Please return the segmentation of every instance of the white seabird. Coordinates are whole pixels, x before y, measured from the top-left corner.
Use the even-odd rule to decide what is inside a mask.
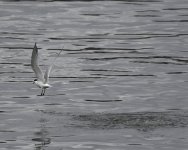
[[[35,74],[37,79],[36,78],[33,82],[33,84],[35,83],[38,87],[42,89],[41,96],[45,94],[45,90],[50,87],[52,86],[49,83],[49,76],[52,68],[56,59],[60,54],[62,51],[62,50],[59,52],[57,56],[52,63],[53,64],[49,66],[46,71],[45,74],[43,73],[38,64],[38,49],[36,43],[35,44],[32,52],[31,61],[31,66]]]

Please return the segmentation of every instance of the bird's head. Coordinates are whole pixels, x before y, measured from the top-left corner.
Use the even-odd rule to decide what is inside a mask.
[[[36,79],[34,79],[33,84],[38,80]]]

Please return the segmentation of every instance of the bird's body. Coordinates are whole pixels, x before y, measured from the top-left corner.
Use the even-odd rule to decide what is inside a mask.
[[[40,88],[50,88],[51,86],[51,85],[47,83],[43,83],[42,81],[34,81],[35,84]]]
[[[49,78],[50,72],[54,63],[56,59],[60,54],[62,50],[60,51],[58,55],[54,60],[54,61],[51,66],[49,66],[44,75],[38,64],[38,49],[36,45],[36,43],[35,43],[32,54],[31,59],[31,66],[37,78],[38,79],[36,79],[32,82],[37,85],[35,86],[37,86],[42,89],[41,95],[44,95],[45,93],[45,91],[46,89],[51,87],[51,85],[49,83]]]
[[[45,91],[46,89],[51,87],[51,85],[47,83],[43,83],[42,81],[33,81],[34,84],[36,84],[36,86],[42,89],[41,96],[45,94]]]

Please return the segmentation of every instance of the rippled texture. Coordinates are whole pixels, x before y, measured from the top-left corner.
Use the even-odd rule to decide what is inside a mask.
[[[187,93],[188,87],[188,52],[188,30],[187,26],[188,20],[188,1],[166,0],[127,0],[123,1],[40,1],[0,1],[0,77],[0,150],[74,150],[128,150],[186,150],[188,146],[188,136],[187,132],[188,120],[188,97]],[[40,65],[44,70],[63,47],[63,52],[57,60],[50,79],[53,87],[47,90],[45,96],[38,96],[41,90],[31,83],[35,77],[30,65],[31,51],[36,41],[39,47]]]

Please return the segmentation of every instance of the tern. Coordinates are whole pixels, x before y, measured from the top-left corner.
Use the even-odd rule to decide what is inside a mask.
[[[38,49],[36,43],[35,44],[32,52],[31,61],[31,66],[35,74],[37,79],[34,79],[33,84],[37,84],[35,85],[42,89],[41,95],[42,97],[45,93],[45,91],[46,89],[51,87],[51,85],[49,83],[49,77],[50,73],[55,61],[62,51],[63,49],[58,53],[57,57],[55,57],[54,62],[53,60],[52,65],[49,66],[46,71],[45,74],[43,73],[38,64]]]

